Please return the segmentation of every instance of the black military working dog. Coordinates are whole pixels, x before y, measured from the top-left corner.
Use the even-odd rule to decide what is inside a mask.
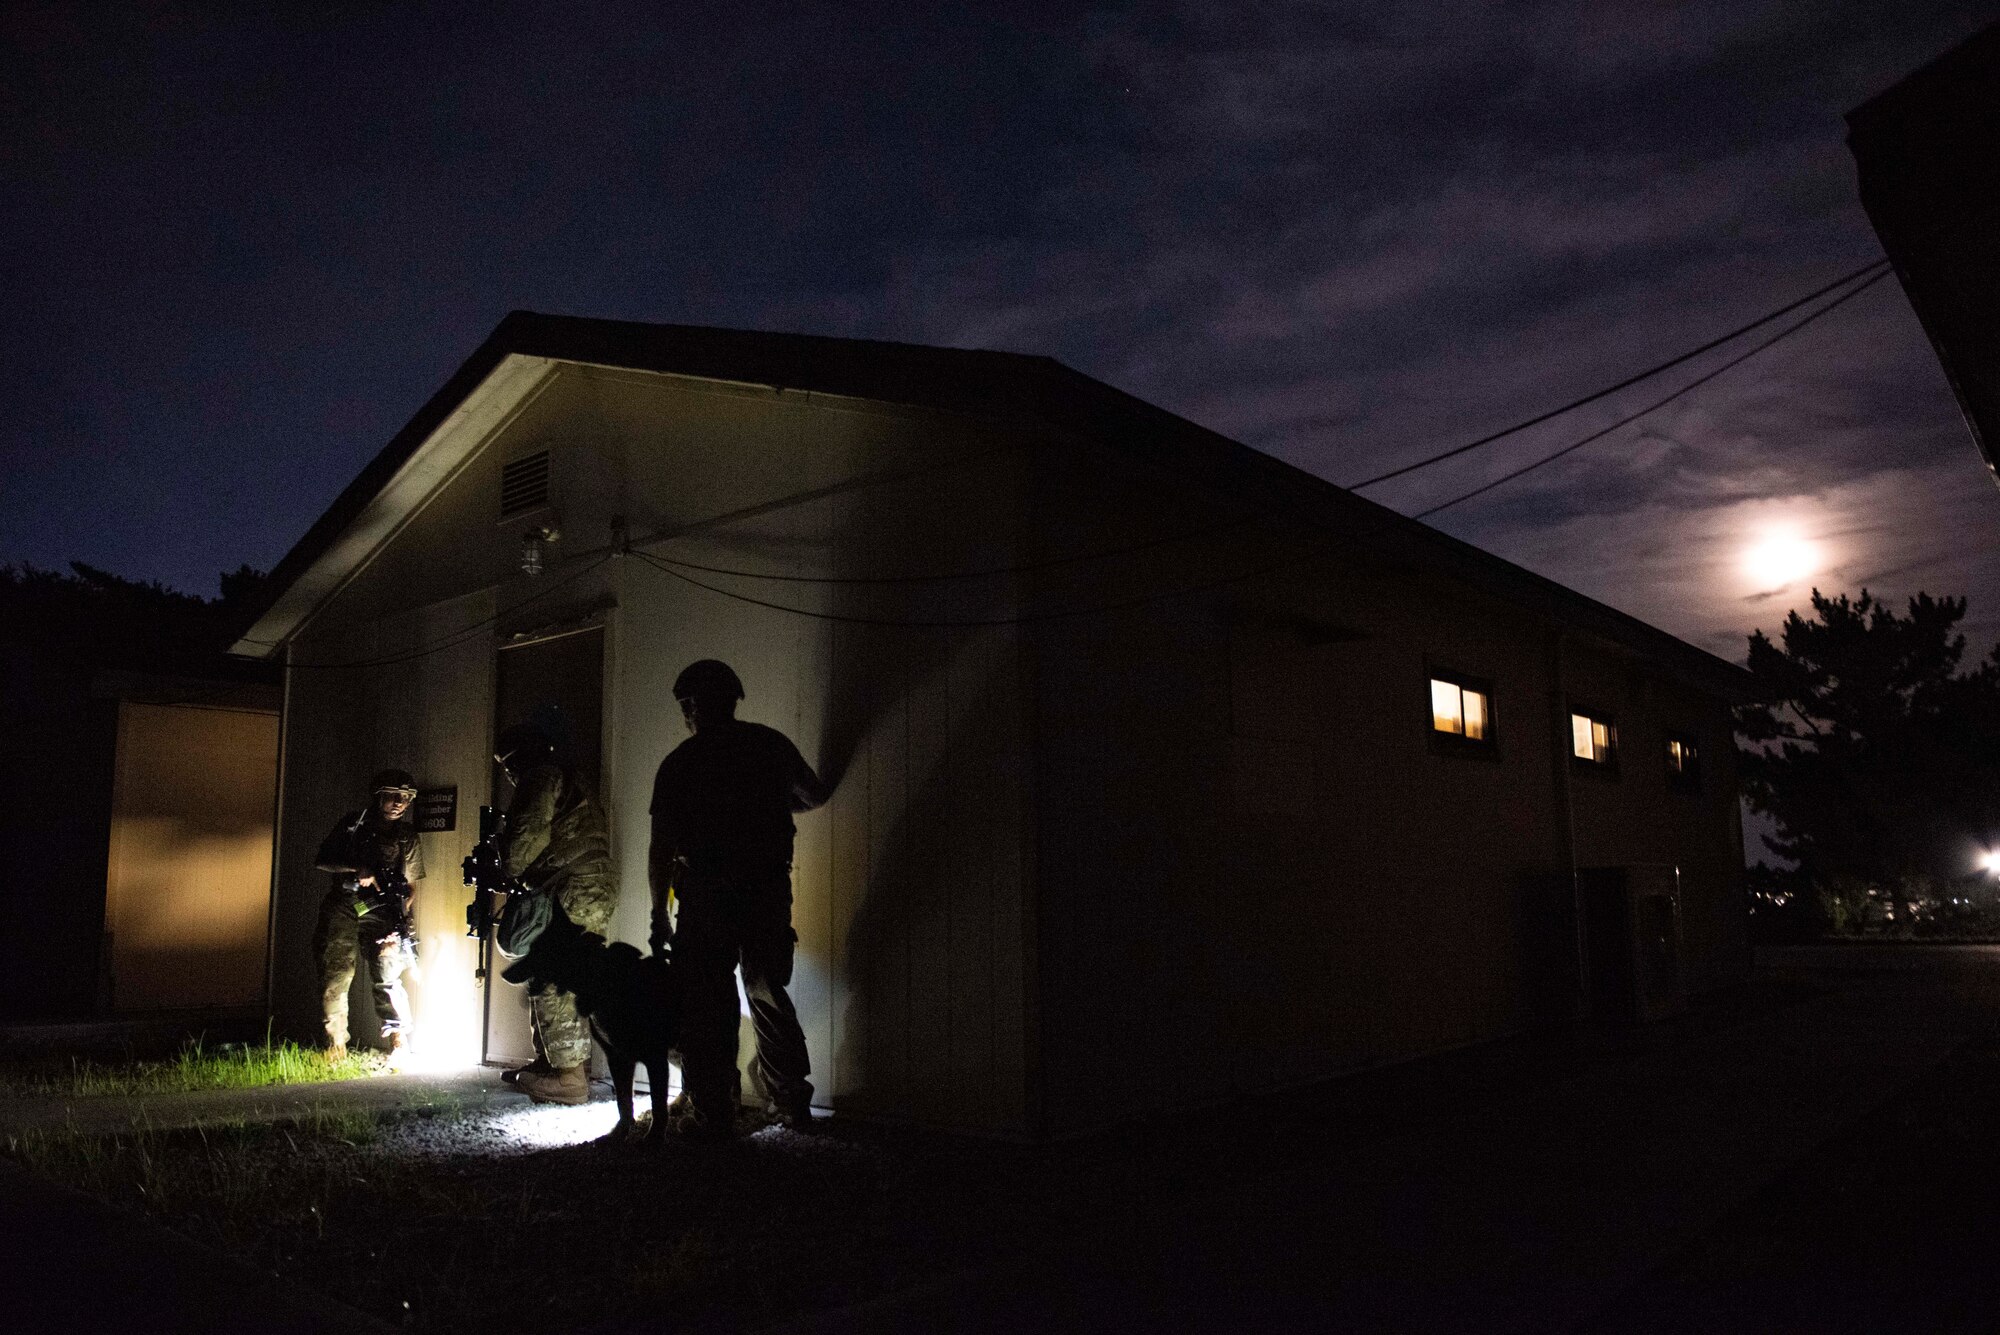
[[[636,1065],[643,1063],[648,1069],[653,1109],[650,1137],[666,1136],[669,1057],[679,1038],[679,996],[668,959],[657,955],[647,956],[627,943],[607,943],[603,937],[580,929],[552,902],[547,905],[548,923],[501,975],[507,981],[528,984],[533,991],[553,985],[573,994],[595,1037],[605,1051],[614,1084],[619,1121],[604,1140],[615,1141],[634,1136],[639,1128],[634,1115],[633,1086]]]

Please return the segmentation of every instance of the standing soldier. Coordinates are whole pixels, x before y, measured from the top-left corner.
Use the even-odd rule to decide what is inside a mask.
[[[690,1138],[722,1138],[731,1135],[740,1088],[736,1057],[739,1017],[733,975],[740,964],[756,1038],[755,1072],[769,1100],[768,1112],[789,1127],[809,1125],[812,1091],[806,1042],[788,992],[796,940],[791,921],[794,814],[822,805],[831,794],[789,739],[774,729],[734,718],[744,688],[731,668],[714,659],[687,666],[673,686],[691,736],[664,759],[655,779],[649,864],[656,944],[665,938],[668,890],[675,900],[671,952],[683,989],[682,1053],[686,1100],[671,1129]]]
[[[345,1057],[349,1036],[348,994],[359,963],[365,959],[370,967],[374,1007],[395,1059],[406,1048],[409,1005],[400,977],[415,951],[411,901],[415,882],[425,875],[419,832],[406,813],[417,791],[410,773],[392,768],[373,776],[370,805],[343,817],[319,847],[316,867],[339,878],[323,901],[314,947],[321,972],[324,1025],[330,1059]]]
[[[500,733],[495,757],[514,782],[503,869],[531,890],[553,896],[570,920],[585,931],[606,935],[616,906],[617,887],[610,854],[607,823],[601,808],[573,766],[559,762],[549,737],[534,724],[517,724]],[[537,1102],[575,1105],[588,1101],[592,1036],[572,994],[550,986],[530,999],[536,1057],[529,1065],[502,1076]]]

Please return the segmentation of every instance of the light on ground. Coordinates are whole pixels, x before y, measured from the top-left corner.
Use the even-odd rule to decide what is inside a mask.
[[[616,1123],[617,1113],[614,1102],[600,1100],[577,1107],[535,1105],[507,1115],[500,1132],[515,1145],[534,1148],[551,1148],[585,1143],[595,1140],[609,1132]]]

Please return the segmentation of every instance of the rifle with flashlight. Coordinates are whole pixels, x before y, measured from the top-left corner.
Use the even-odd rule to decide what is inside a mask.
[[[489,942],[496,920],[488,892],[519,897],[533,892],[505,871],[502,847],[506,834],[506,816],[495,807],[481,805],[479,819],[479,840],[462,863],[463,883],[475,890],[467,910],[468,936]],[[486,975],[483,949],[475,973],[475,980],[483,980]]]
[[[397,933],[403,940],[406,949],[414,952],[417,942],[413,911],[413,888],[400,866],[375,872],[372,885],[362,885],[358,877],[348,877],[341,883],[363,903],[369,905],[370,911],[385,909],[393,911],[397,920]]]

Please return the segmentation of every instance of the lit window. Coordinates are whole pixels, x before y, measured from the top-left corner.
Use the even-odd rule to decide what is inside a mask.
[[[1699,754],[1695,741],[1686,735],[1669,735],[1666,744],[1667,777],[1669,786],[1677,791],[1698,791],[1700,786]]]
[[[1432,677],[1430,681],[1433,732],[1465,738],[1470,741],[1489,741],[1489,702],[1486,692],[1457,682]]]
[[[1616,727],[1604,720],[1573,712],[1571,716],[1572,734],[1572,753],[1575,758],[1597,764],[1610,764],[1613,760],[1616,743]]]

